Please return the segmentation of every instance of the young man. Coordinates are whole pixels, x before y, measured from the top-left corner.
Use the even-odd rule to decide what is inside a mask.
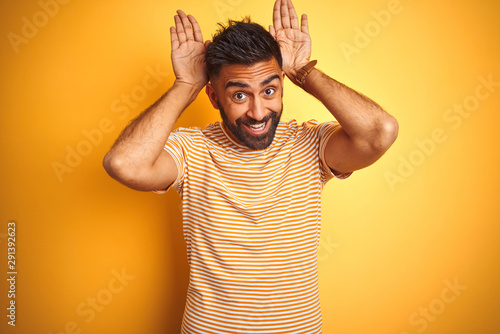
[[[306,15],[302,15],[300,25],[294,8],[290,0],[277,0],[274,7],[273,23],[268,32],[256,23],[231,21],[212,40],[204,43],[197,21],[180,10],[175,17],[175,26],[170,29],[172,50],[171,57],[176,79],[170,90],[126,127],[104,159],[104,167],[111,176],[125,185],[137,190],[163,192],[173,186],[182,197],[184,230],[190,267],[190,280],[181,333],[321,333],[322,320],[319,301],[317,256],[321,213],[320,195],[325,183],[333,177],[346,178],[351,172],[372,164],[389,148],[396,138],[398,127],[396,120],[374,102],[331,78],[314,67],[315,63],[310,61],[311,43]],[[299,125],[295,121],[281,122],[284,75],[321,101],[337,121],[322,123],[311,121]],[[180,115],[193,101],[204,87],[213,107],[220,111],[222,121],[211,124],[204,129],[185,128],[172,131],[174,124]]]

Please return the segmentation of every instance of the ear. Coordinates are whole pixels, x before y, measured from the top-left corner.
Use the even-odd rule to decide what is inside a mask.
[[[284,95],[284,88],[285,78],[286,76],[285,71],[282,70],[282,98]]]
[[[219,109],[217,101],[217,96],[215,90],[210,82],[206,86],[206,93],[213,107],[218,110]]]

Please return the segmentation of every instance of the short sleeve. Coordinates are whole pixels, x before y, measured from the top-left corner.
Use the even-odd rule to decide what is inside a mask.
[[[174,188],[179,194],[182,190],[182,186],[184,178],[186,171],[186,159],[189,146],[190,138],[189,134],[188,129],[180,128],[176,130],[171,132],[164,147],[164,150],[171,155],[176,165],[177,169],[177,176],[174,182],[168,187],[164,189],[152,191],[158,194],[162,194],[166,192],[171,188]]]
[[[319,137],[320,135],[319,153],[322,170],[322,177],[325,183],[333,178],[343,180],[349,177],[353,172],[339,174],[333,173],[333,172],[326,162],[325,155],[325,151],[328,141],[333,134],[337,131],[341,129],[340,123],[333,121],[329,121],[319,125]]]

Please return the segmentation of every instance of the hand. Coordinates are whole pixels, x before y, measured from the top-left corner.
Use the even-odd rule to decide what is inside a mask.
[[[206,47],[211,41],[203,42],[201,30],[195,18],[190,15],[187,16],[183,11],[178,10],[174,18],[175,22],[175,27],[170,27],[171,43],[171,56],[173,68],[176,78],[176,83],[183,83],[191,85],[201,90],[208,82],[207,70],[205,60]]]
[[[270,26],[269,31],[279,43],[283,60],[283,69],[290,80],[296,84],[295,78],[298,71],[309,62],[311,54],[311,39],[309,33],[307,15],[303,14],[301,18],[301,26],[299,30],[298,18],[291,0],[276,0],[273,12],[273,26]]]

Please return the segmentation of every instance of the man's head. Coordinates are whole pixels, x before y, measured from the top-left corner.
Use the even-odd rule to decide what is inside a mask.
[[[214,108],[219,109],[225,127],[229,130],[229,134],[235,141],[252,149],[257,150],[265,149],[271,144],[282,113],[283,80],[282,61],[279,45],[272,35],[261,26],[246,19],[240,22],[229,21],[229,25],[220,29],[216,34],[207,48],[206,59],[208,74],[211,83],[207,85],[207,93]]]
[[[282,67],[282,58],[280,48],[278,43],[274,38],[265,28],[258,24],[251,21],[249,16],[240,21],[229,20],[228,25],[219,24],[219,29],[213,37],[212,41],[208,46],[206,52],[206,62],[209,80],[213,81],[218,76],[222,66],[226,65],[241,64],[250,65],[275,58],[281,69]]]

